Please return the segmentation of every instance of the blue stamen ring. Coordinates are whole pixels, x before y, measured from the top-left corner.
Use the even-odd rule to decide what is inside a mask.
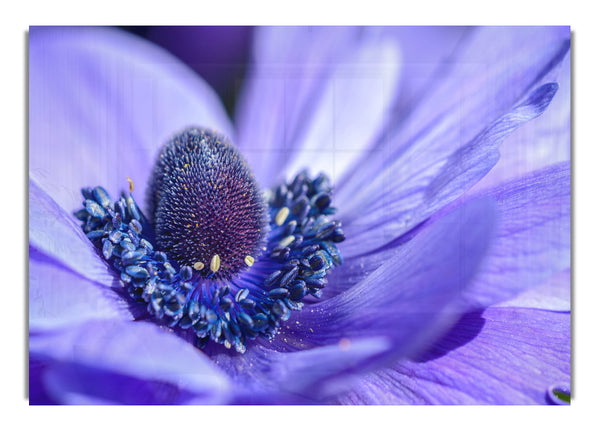
[[[260,336],[267,339],[274,338],[282,322],[288,319],[292,311],[302,308],[305,296],[321,297],[328,271],[344,262],[336,244],[345,239],[340,222],[330,217],[336,212],[332,205],[332,188],[326,174],[311,178],[303,170],[289,183],[284,183],[263,195],[240,153],[222,136],[204,129],[190,128],[177,135],[164,146],[156,163],[147,196],[150,217],[146,218],[133,198],[131,185],[115,202],[102,187],[82,188],[83,208],[75,212],[86,235],[119,273],[131,298],[146,305],[148,312],[171,326],[195,331],[197,347],[203,348],[210,340],[243,353],[248,341]]]

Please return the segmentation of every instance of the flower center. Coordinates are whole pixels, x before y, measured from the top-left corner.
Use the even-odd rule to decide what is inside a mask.
[[[236,148],[231,145],[225,137],[204,129],[190,128],[170,140],[161,151],[154,169],[147,198],[155,230],[157,246],[180,265],[188,265],[199,271],[202,276],[228,280],[255,259],[261,241],[265,235],[267,225],[265,203],[254,177]]]
[[[177,135],[162,149],[151,177],[148,198],[151,220],[146,219],[132,196],[133,186],[114,202],[103,187],[83,188],[83,208],[75,212],[87,236],[101,251],[103,256],[119,274],[131,298],[145,305],[149,314],[171,326],[196,333],[195,344],[202,349],[210,340],[243,353],[248,341],[260,337],[270,339],[276,335],[282,322],[289,318],[292,311],[301,309],[308,294],[318,299],[327,282],[327,273],[343,262],[336,244],[345,239],[340,222],[330,218],[336,212],[332,205],[332,189],[325,174],[310,178],[306,172],[301,172],[289,183],[284,183],[269,192],[265,203],[250,171],[236,149],[218,134],[192,127]]]

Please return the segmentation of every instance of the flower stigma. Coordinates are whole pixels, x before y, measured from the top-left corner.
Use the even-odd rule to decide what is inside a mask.
[[[129,188],[114,202],[103,187],[82,188],[83,208],[75,212],[87,236],[118,272],[132,300],[146,305],[147,311],[170,326],[195,332],[195,345],[202,348],[211,340],[242,353],[246,351],[247,341],[258,337],[272,339],[293,310],[301,309],[308,294],[318,299],[327,282],[326,276],[331,269],[344,263],[336,244],[345,239],[340,222],[331,217],[336,211],[332,205],[332,187],[325,173],[311,178],[306,171],[299,172],[291,182],[281,184],[263,195],[244,158],[225,136],[203,128],[188,128],[173,137],[160,151],[150,179],[147,195],[147,217],[140,209],[133,197],[133,181],[128,178]]]

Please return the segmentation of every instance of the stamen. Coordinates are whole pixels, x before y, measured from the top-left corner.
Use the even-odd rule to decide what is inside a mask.
[[[218,254],[215,254],[212,258],[210,262],[210,270],[214,273],[218,271],[220,266],[220,258]]]
[[[279,226],[283,225],[288,216],[290,211],[288,207],[284,207],[280,209],[276,215],[275,219],[275,223],[278,227]]]
[[[292,235],[289,235],[281,240],[279,243],[279,247],[283,247],[282,248],[286,247],[292,243],[295,239],[296,238]]]
[[[267,194],[268,214],[264,209],[263,195],[244,182],[253,180],[235,150],[214,133],[198,129],[188,129],[163,148],[152,182],[149,206],[153,213],[149,220],[142,214],[132,195],[133,183],[129,178],[129,193],[125,192],[114,202],[102,187],[82,189],[83,208],[75,212],[84,232],[118,273],[132,299],[146,305],[149,313],[169,326],[196,333],[196,345],[202,349],[210,340],[243,353],[249,340],[259,337],[272,339],[294,310],[302,309],[306,294],[318,298],[327,284],[327,272],[344,261],[336,245],[345,239],[340,222],[329,217],[336,212],[332,205],[332,189],[326,176],[322,174],[312,179],[303,171],[290,183],[281,185]],[[213,175],[210,166],[221,164],[219,175]],[[202,169],[208,169],[211,175],[201,175]],[[340,347],[348,347],[342,341]]]

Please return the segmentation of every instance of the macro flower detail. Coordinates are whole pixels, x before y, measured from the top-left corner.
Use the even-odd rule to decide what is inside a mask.
[[[31,404],[558,404],[570,401],[570,249],[570,35],[568,27],[383,27],[264,27],[245,29],[252,46],[242,75],[220,88],[225,95],[239,88],[234,105],[226,107],[199,74],[157,45],[121,29],[76,27],[31,27],[29,37],[29,394]],[[195,37],[176,40],[180,54]],[[218,36],[209,45],[219,50]]]
[[[190,266],[204,275],[229,280],[246,265],[245,259],[254,259],[259,251],[259,246],[266,233],[266,224],[265,204],[258,186],[244,160],[234,146],[224,137],[208,131],[190,128],[177,135],[164,146],[158,157],[147,193],[148,209],[154,229],[158,248],[165,252],[181,266]]]
[[[336,244],[345,240],[340,222],[329,218],[336,211],[331,205],[333,193],[325,174],[312,179],[301,171],[290,184],[282,184],[273,190],[268,201],[268,210],[255,181],[241,156],[225,137],[200,128],[188,128],[168,142],[159,154],[148,192],[149,220],[145,217],[132,196],[133,185],[114,203],[102,186],[82,189],[84,207],[75,213],[87,237],[97,245],[106,260],[111,261],[133,300],[146,303],[148,312],[174,326],[195,331],[197,346],[204,347],[210,339],[242,353],[246,351],[246,341],[261,336],[272,339],[283,321],[288,320],[292,310],[301,310],[306,294],[319,298],[329,270],[343,261]],[[159,247],[155,250],[152,237]]]

